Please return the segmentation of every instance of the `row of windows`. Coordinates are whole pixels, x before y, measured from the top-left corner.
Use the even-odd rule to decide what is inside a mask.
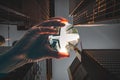
[[[72,9],[72,6],[70,6],[71,9],[70,14],[72,14],[74,19],[73,21],[75,21],[72,23],[77,24],[88,23],[92,23],[105,20],[117,19],[120,18],[120,1],[118,0],[95,0],[97,1],[93,0],[92,2],[87,1],[89,0],[84,0],[82,4],[80,5],[79,6],[76,10]],[[72,5],[72,4],[73,3],[69,4]]]

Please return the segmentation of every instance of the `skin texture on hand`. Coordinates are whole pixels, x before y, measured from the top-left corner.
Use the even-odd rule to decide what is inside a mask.
[[[51,48],[48,37],[50,36],[48,35],[53,35],[58,33],[57,29],[56,29],[59,25],[59,27],[63,27],[65,25],[64,22],[67,21],[65,18],[53,18],[48,20],[47,20],[43,22],[38,25],[33,27],[27,31],[25,35],[15,44],[12,48],[1,55],[0,56],[0,73],[7,73],[12,71],[19,67],[24,65],[25,64],[38,61],[45,59],[52,58],[60,58],[69,57],[69,54],[64,54],[63,52],[59,52],[55,50],[52,48]]]
[[[53,27],[49,28],[33,27],[31,29],[27,31],[27,32],[20,41],[15,44],[11,49],[4,53],[2,54],[4,55],[0,55],[0,73],[7,73],[14,70],[15,69],[27,63],[29,63],[39,61],[44,59],[53,58],[60,58],[69,57],[69,55],[64,55],[64,54],[57,51],[51,48],[49,43],[48,36],[52,34],[56,34],[57,33],[56,29],[52,28]]]

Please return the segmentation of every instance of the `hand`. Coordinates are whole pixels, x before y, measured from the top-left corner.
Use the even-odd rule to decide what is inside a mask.
[[[67,52],[66,54],[63,52],[59,52],[50,47],[48,36],[51,35],[57,34],[58,32],[56,28],[59,26],[61,27],[65,25],[62,22],[61,24],[62,19],[62,17],[59,21],[58,18],[53,18],[52,20],[48,20],[36,26],[35,26],[28,30],[24,36],[9,50],[6,52],[2,54],[4,55],[0,55],[0,72],[5,73],[12,71],[17,68],[27,63],[39,61],[44,59],[53,58],[60,58],[69,57],[69,55]]]
[[[68,55],[70,54],[65,54],[61,52],[59,52],[50,47],[48,36],[52,34],[53,36],[53,34],[57,34],[58,31],[54,28],[52,27],[47,28],[39,27],[32,27],[25,35],[14,47],[15,47],[14,49],[19,48],[20,48],[20,53],[18,53],[17,58],[22,58],[20,59],[24,58],[23,59],[25,58],[30,60],[28,61],[36,62],[34,61],[38,61],[42,59],[53,58],[62,58],[70,56]],[[19,52],[18,49],[17,51]]]

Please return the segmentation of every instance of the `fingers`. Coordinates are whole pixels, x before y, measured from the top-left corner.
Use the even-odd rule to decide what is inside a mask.
[[[69,53],[63,52],[58,52],[59,59],[60,58],[69,57],[70,56]]]
[[[52,51],[50,56],[54,58],[59,58],[57,59],[62,58],[66,58],[70,56],[69,53],[63,52]]]
[[[68,52],[67,54],[63,52],[52,51],[50,52],[49,53],[49,54],[43,56],[43,57],[32,59],[28,59],[31,60],[33,61],[31,62],[36,62],[47,59],[53,58],[60,59],[69,57],[69,56]]]
[[[49,34],[47,35],[57,34],[58,32],[58,30],[54,28],[50,27],[46,27],[48,28],[39,28],[42,30],[38,33],[42,35],[43,34]]]
[[[54,58],[62,58],[69,57],[69,53],[67,51],[57,50],[53,49],[48,43],[45,47],[47,52],[48,49],[47,56],[50,56]]]
[[[56,20],[54,20],[49,20],[45,21],[38,25],[39,26],[47,27],[50,26],[57,26],[55,27],[61,26],[61,27],[66,25],[59,20],[54,19]]]

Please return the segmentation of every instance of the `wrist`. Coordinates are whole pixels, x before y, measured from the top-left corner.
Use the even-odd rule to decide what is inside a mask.
[[[20,55],[15,56],[17,55],[13,55],[9,52],[5,53],[4,55],[0,56],[0,73],[6,73],[10,72],[23,65],[27,63],[27,59],[24,58],[20,56],[21,57],[17,57]]]

